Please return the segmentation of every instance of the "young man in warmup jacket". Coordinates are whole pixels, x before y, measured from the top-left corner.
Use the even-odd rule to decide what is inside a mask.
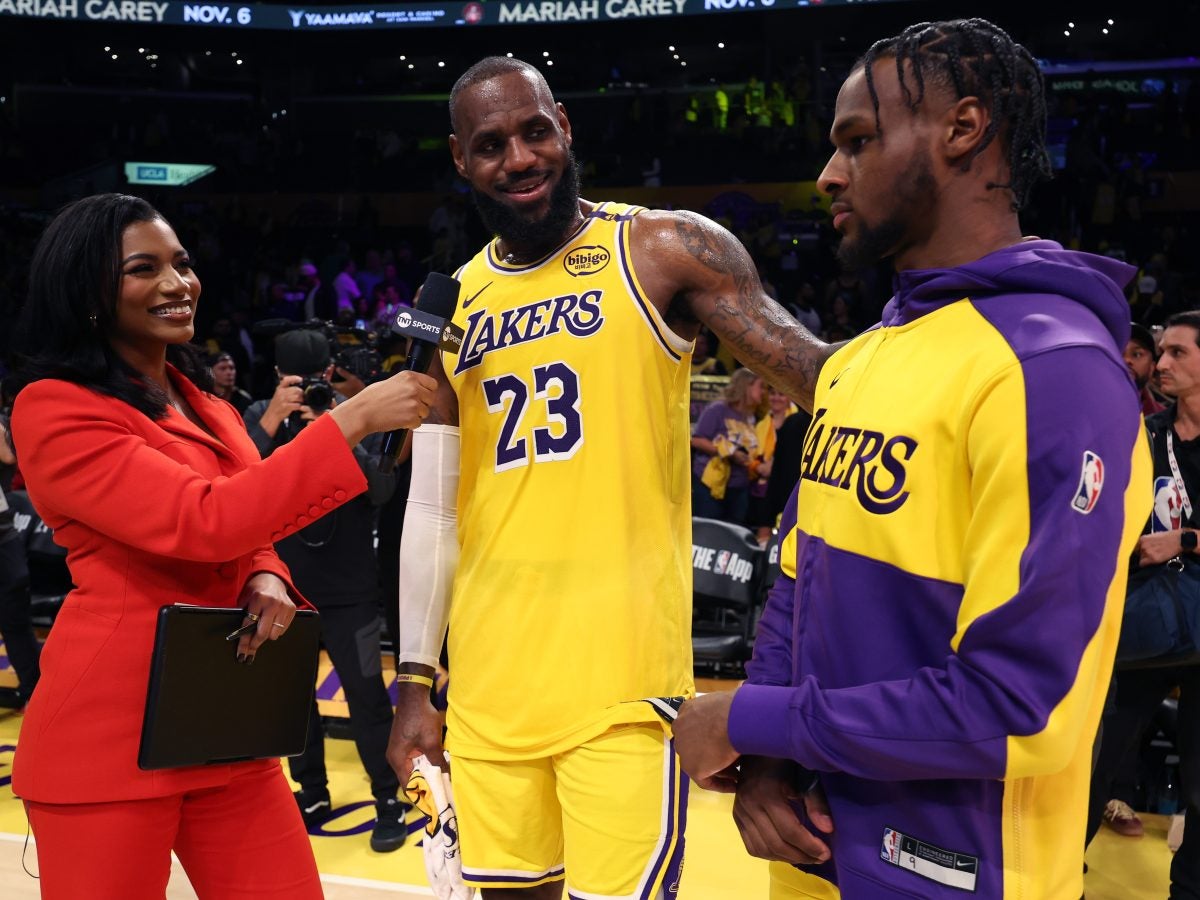
[[[897,286],[879,325],[838,349],[821,370],[797,488],[782,519],[781,570],[762,617],[745,686],[683,703],[674,731],[684,769],[703,785],[736,788],[735,815],[750,853],[772,859],[773,897],[844,897],[853,900],[889,897],[1078,900],[1092,748],[1117,643],[1128,556],[1148,512],[1149,463],[1134,386],[1121,354],[1130,333],[1125,264],[1021,235],[1017,212],[1035,181],[1048,172],[1041,74],[1029,53],[990,22],[971,20],[920,24],[871,47],[840,89],[831,136],[835,150],[818,183],[830,195],[841,260],[851,271],[892,256]],[[789,802],[811,785],[810,771],[818,778],[805,821]],[[793,867],[817,863],[815,877]]]

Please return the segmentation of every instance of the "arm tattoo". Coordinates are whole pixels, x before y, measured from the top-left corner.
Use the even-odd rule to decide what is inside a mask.
[[[836,348],[821,342],[765,293],[749,254],[734,236],[694,213],[679,212],[675,221],[676,232],[686,251],[707,269],[722,276],[721,283],[713,289],[693,291],[689,294],[694,314],[723,341],[728,342],[738,359],[807,408],[811,409],[818,375],[824,362]]]

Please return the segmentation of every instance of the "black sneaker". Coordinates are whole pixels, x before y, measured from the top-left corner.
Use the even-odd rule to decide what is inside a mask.
[[[293,792],[306,828],[311,828],[328,820],[332,814],[332,810],[329,792],[325,789],[306,788]]]
[[[409,808],[407,804],[395,798],[376,801],[376,821],[370,839],[370,848],[374,851],[382,853],[395,851],[405,844],[407,833],[405,817]]]

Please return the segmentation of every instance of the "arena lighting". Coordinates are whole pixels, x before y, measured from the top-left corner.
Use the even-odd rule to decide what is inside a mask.
[[[399,60],[402,61],[406,61],[406,55],[403,55],[403,54],[399,56]]]
[[[118,58],[118,54],[114,53],[110,55],[112,60],[117,60]]]
[[[1102,33],[1106,35],[1110,33],[1108,28],[1102,28]]]
[[[145,52],[145,48],[139,48],[138,51],[139,54],[144,54]]]
[[[672,45],[668,46],[668,52],[674,52],[676,48]]]
[[[407,66],[407,68],[411,70],[414,69],[414,65],[413,63],[409,63]]]
[[[440,60],[437,64],[439,68],[444,68],[445,66],[445,62]]]
[[[672,55],[675,60],[679,60],[679,58],[680,58],[678,53]]]
[[[724,42],[718,42],[717,46],[719,50],[720,49],[724,49],[726,47],[725,46]]]
[[[1068,29],[1067,31],[1064,31],[1064,35],[1068,37],[1072,36],[1071,35],[1071,33]]]
[[[1109,18],[1108,20],[1107,18],[1107,23],[1109,26],[1113,26],[1115,24],[1113,19]]]
[[[548,58],[550,56],[550,52],[548,51],[543,51],[543,56],[544,58]]]
[[[1068,22],[1068,28],[1074,29],[1075,27],[1075,23],[1073,22]]]
[[[236,62],[236,64],[240,66],[241,65],[243,64],[243,60],[241,59],[237,59]]]

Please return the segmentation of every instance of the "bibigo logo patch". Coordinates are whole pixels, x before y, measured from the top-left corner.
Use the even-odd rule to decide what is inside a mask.
[[[563,260],[563,264],[567,273],[574,277],[598,273],[606,267],[611,259],[611,252],[602,246],[577,246],[566,253]]]

